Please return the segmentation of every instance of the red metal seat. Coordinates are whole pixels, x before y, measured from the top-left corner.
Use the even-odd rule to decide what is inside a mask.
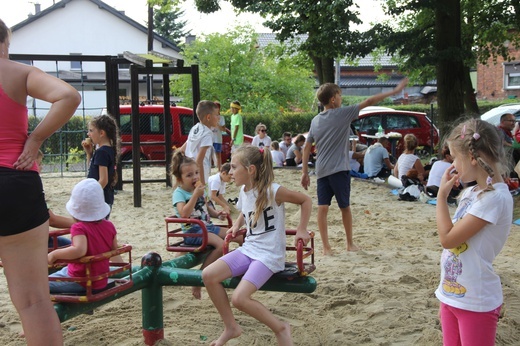
[[[55,302],[74,303],[85,303],[99,301],[133,286],[131,262],[131,245],[123,245],[117,249],[100,254],[91,256],[85,256],[79,259],[73,260],[61,260],[55,263],[52,267],[62,267],[69,263],[80,263],[85,265],[86,276],[82,277],[60,278],[49,277],[49,281],[66,281],[86,284],[85,294],[81,295],[75,294],[51,294],[51,300]],[[109,272],[93,276],[91,274],[91,265],[93,263],[108,259],[118,255],[126,254],[128,254],[128,262],[123,262],[119,263],[111,262]],[[106,288],[100,290],[96,290],[92,288],[93,283],[105,278],[109,279],[109,283]],[[129,273],[127,278],[117,278],[116,275],[126,271]]]
[[[296,256],[295,261],[287,261],[285,264],[285,270],[277,273],[274,275],[289,278],[300,276],[306,276],[316,269],[314,262],[314,232],[309,231],[310,240],[307,246],[305,246],[302,240],[299,240],[297,246],[286,246],[286,251],[294,251]],[[223,249],[224,254],[230,252],[229,247],[230,241],[235,238],[230,234],[228,234],[225,239],[225,243]],[[296,230],[286,230],[286,236],[296,236]],[[242,228],[236,235],[236,237],[241,236],[245,236],[246,230]]]
[[[55,230],[50,230],[49,232],[49,236],[53,241],[53,246],[48,248],[48,252],[50,252],[56,249],[68,247],[70,245],[58,247],[58,237],[66,235],[70,235],[70,229],[57,229]]]
[[[167,245],[166,247],[167,251],[176,252],[201,252],[205,250],[208,245],[208,234],[206,226],[203,221],[198,219],[180,218],[173,216],[169,217],[165,218],[166,226]],[[199,234],[193,233],[183,233],[180,224],[186,224],[199,225],[203,232]],[[202,242],[201,245],[186,245],[184,241],[184,237],[198,238],[202,238]],[[218,225],[215,226],[231,228],[232,224],[231,216],[227,215],[226,219],[228,224]],[[173,224],[179,224],[177,228],[171,229]]]

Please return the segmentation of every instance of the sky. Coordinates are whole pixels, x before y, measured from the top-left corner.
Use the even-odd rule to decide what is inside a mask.
[[[185,13],[183,20],[187,21],[186,29],[191,31],[193,35],[200,35],[214,33],[224,33],[234,26],[239,25],[249,24],[253,26],[257,32],[270,32],[270,30],[262,26],[263,19],[259,15],[246,13],[237,16],[234,12],[232,7],[227,1],[221,0],[220,2],[221,10],[212,14],[202,14],[197,12],[194,4],[194,0],[187,0],[183,5],[183,9]],[[54,0],[0,0],[0,18],[10,27],[26,19],[28,15],[34,13],[34,3],[39,3],[42,10],[52,5]],[[118,10],[124,10],[125,14],[141,24],[146,25],[147,15],[147,0],[103,0],[105,3]],[[365,23],[363,27],[369,27],[370,22],[377,21],[383,18],[383,14],[379,3],[384,0],[361,0],[357,1],[360,8],[361,15]]]

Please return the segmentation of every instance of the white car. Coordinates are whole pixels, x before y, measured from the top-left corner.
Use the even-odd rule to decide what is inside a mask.
[[[503,114],[510,113],[515,115],[517,121],[520,121],[520,103],[511,103],[509,104],[505,104],[498,107],[492,109],[480,116],[481,120],[486,121],[496,126],[500,124],[500,119]]]

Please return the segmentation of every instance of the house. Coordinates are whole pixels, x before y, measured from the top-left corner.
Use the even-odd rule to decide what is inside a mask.
[[[12,34],[10,54],[29,54],[58,55],[121,56],[126,51],[138,54],[147,52],[148,42],[148,29],[119,11],[99,0],[62,0],[41,11],[39,5],[35,6],[35,14],[30,16],[25,20],[11,27]],[[99,109],[92,112],[99,113],[102,108],[106,107],[105,64],[101,62],[59,61],[35,61],[22,61],[28,64],[33,64],[46,72],[57,76],[72,84],[82,93],[85,109]],[[154,33],[153,50],[177,60],[181,58],[180,50],[175,44]],[[121,99],[130,98],[130,85],[129,64],[119,64],[120,93]],[[152,84],[151,96],[161,98],[163,94],[161,76],[156,76]],[[140,76],[140,95],[147,95],[147,76]]]
[[[339,62],[339,66],[336,66],[336,83],[341,87],[343,95],[364,96],[369,96],[392,90],[404,76],[398,70],[397,64],[392,61],[392,57],[387,55],[382,55],[377,57],[369,56],[357,59],[354,63],[343,59]],[[409,85],[406,90],[408,95],[404,95],[406,99],[414,100],[421,102],[429,103],[436,92],[436,82],[432,81],[424,85]],[[265,47],[270,44],[279,44],[275,33],[258,33],[258,44],[260,48]],[[292,44],[298,44],[306,39],[308,35],[299,35],[289,43]]]
[[[477,99],[498,100],[508,98],[520,98],[520,50],[508,42],[504,43],[508,49],[510,56],[514,59],[511,61],[505,61],[500,55],[495,62],[491,56],[485,64],[477,64]]]

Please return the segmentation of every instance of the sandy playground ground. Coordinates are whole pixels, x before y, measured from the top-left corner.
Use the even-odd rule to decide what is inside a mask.
[[[329,234],[335,255],[331,257],[321,256],[321,242],[318,233],[316,237],[316,270],[312,275],[319,282],[316,291],[310,294],[259,292],[254,296],[272,310],[278,316],[292,325],[295,345],[442,345],[440,326],[437,316],[438,302],[434,295],[440,273],[439,262],[441,250],[436,230],[435,207],[426,203],[398,201],[387,186],[353,179],[351,200],[354,223],[354,240],[363,249],[356,253],[347,253],[340,214],[334,201],[329,214]],[[127,185],[117,194],[111,218],[118,230],[119,242],[133,244],[134,265],[138,265],[142,256],[150,251],[158,252],[166,262],[176,255],[166,251],[164,217],[172,214],[171,189],[160,183],[149,183],[142,186],[142,208],[133,208],[133,185]],[[135,292],[95,310],[93,315],[82,315],[62,323],[65,345],[143,345],[142,331],[141,292]],[[163,287],[165,340],[158,345],[205,345],[220,335],[223,326],[204,288],[202,300],[192,299],[190,287]],[[513,225],[510,236],[504,248],[495,261],[495,268],[502,279],[505,303],[498,326],[497,345],[520,345],[520,264],[518,253],[520,246],[520,226]],[[22,327],[8,296],[4,275],[0,279],[0,345],[25,345],[18,335]],[[75,183],[81,180],[82,176],[63,178],[44,174],[43,179],[49,207],[57,213],[66,214],[65,204]],[[236,317],[243,329],[242,336],[227,345],[275,345],[276,341],[270,329],[235,309]],[[281,169],[275,171],[276,181],[286,187],[300,191],[300,171]],[[314,204],[309,229],[317,232],[316,215],[316,181],[313,175],[309,192]],[[288,228],[296,226],[300,218],[297,206],[287,205],[286,212]],[[145,168],[142,173],[143,178],[164,178],[164,168]],[[238,188],[229,184],[226,197],[238,197]],[[131,179],[131,170],[125,170],[124,179]]]

